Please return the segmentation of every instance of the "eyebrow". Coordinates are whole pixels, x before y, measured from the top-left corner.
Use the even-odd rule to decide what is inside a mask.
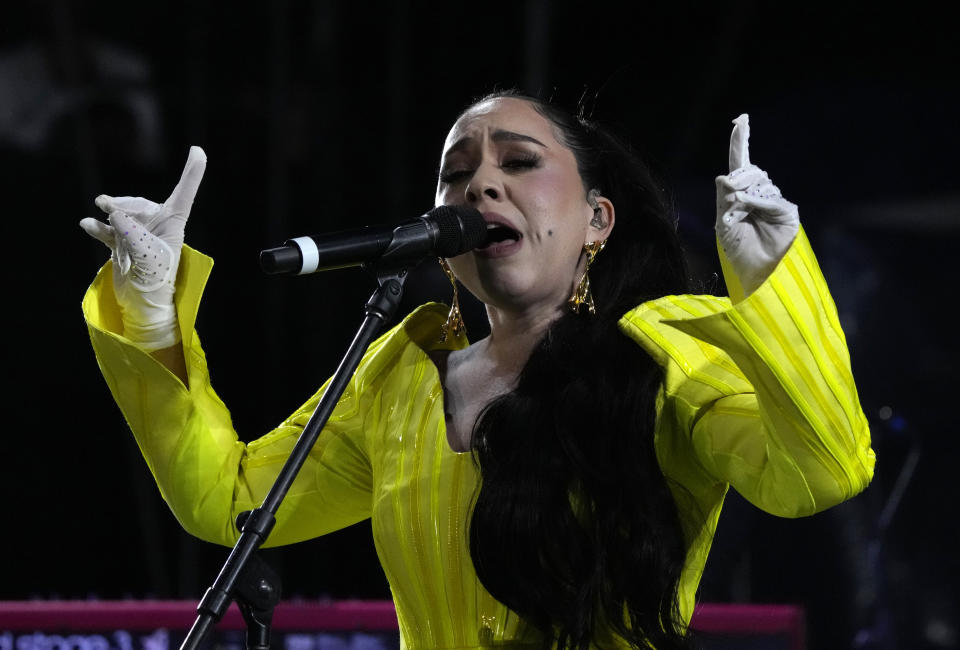
[[[529,142],[548,149],[547,145],[532,137],[527,135],[506,130],[498,129],[491,134],[491,139],[495,142]],[[457,151],[465,147],[471,136],[464,136],[453,144],[446,152]]]

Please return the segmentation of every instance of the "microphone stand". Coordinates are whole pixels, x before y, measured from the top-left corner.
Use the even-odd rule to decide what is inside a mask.
[[[378,287],[365,306],[365,318],[296,444],[261,506],[237,516],[237,525],[241,534],[215,581],[206,591],[197,608],[198,615],[181,646],[181,650],[196,650],[215,624],[221,620],[232,600],[236,599],[247,624],[247,647],[251,650],[268,650],[273,609],[280,599],[280,578],[254,553],[266,540],[275,523],[275,514],[366,351],[384,324],[392,318],[401,300],[408,267],[376,270]]]

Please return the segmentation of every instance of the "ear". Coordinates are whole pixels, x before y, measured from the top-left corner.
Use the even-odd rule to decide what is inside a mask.
[[[607,239],[612,231],[615,223],[615,210],[611,201],[605,197],[595,193],[593,196],[595,208],[591,207],[589,208],[592,212],[588,225],[585,242],[602,241]]]

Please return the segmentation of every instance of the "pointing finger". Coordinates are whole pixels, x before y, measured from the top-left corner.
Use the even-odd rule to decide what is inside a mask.
[[[191,146],[186,163],[179,182],[167,200],[165,205],[176,213],[186,213],[192,204],[205,170],[207,159],[205,153],[201,147]]]
[[[747,114],[742,114],[733,120],[734,126],[731,135],[728,163],[730,172],[740,168],[750,165],[748,145],[750,131],[749,126],[749,118]]]

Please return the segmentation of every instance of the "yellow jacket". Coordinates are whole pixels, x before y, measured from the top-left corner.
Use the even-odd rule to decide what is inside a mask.
[[[867,423],[859,405],[845,342],[831,297],[802,230],[770,278],[749,297],[736,303],[714,296],[669,296],[641,305],[621,318],[620,327],[665,369],[654,444],[664,473],[684,488],[675,492],[689,547],[680,593],[681,614],[687,622],[728,486],[767,512],[786,517],[809,515],[856,495],[871,480],[874,462]],[[375,544],[395,599],[403,643],[406,648],[467,648],[536,641],[536,635],[481,587],[469,559],[467,523],[478,476],[470,454],[453,452],[446,439],[441,383],[426,350],[467,345],[465,340],[437,343],[446,308],[430,303],[419,308],[371,346],[280,509],[268,545],[282,545],[318,536],[371,517]],[[176,296],[190,387],[123,337],[109,263],[100,272],[84,298],[83,308],[98,361],[168,505],[186,530],[202,539],[230,546],[238,535],[232,523],[239,512],[258,507],[310,416],[323,389],[273,431],[248,445],[239,442],[228,411],[211,387],[205,357],[193,327],[201,294],[212,265],[210,258],[184,248]]]

